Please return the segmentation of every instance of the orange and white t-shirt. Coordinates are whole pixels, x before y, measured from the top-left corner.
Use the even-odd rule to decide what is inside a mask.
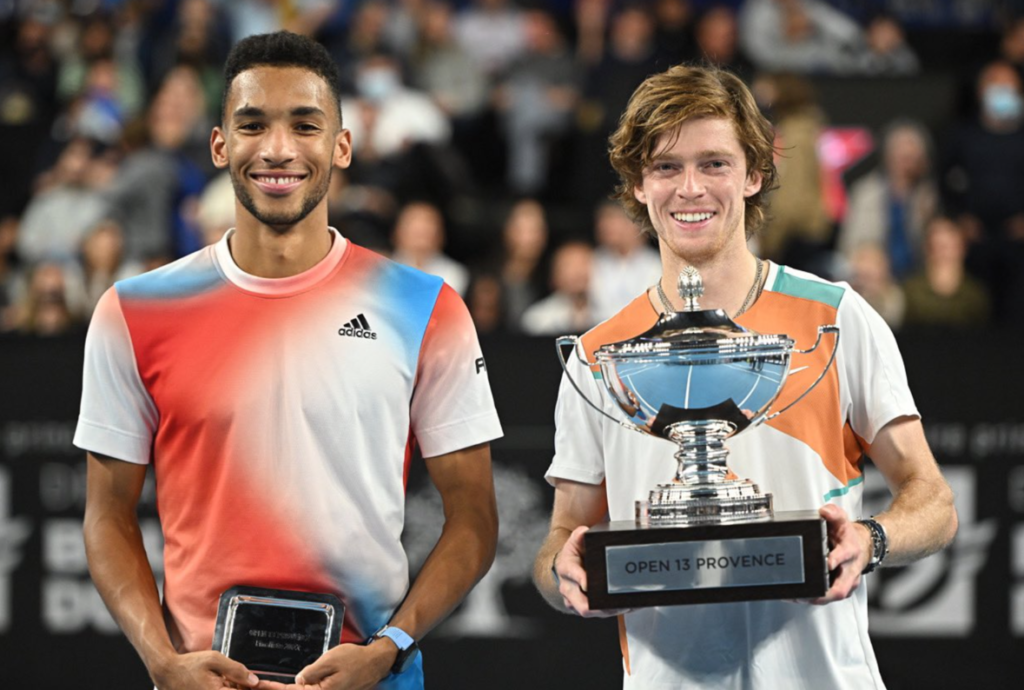
[[[729,467],[740,477],[749,478],[774,496],[775,511],[816,509],[828,502],[840,505],[853,519],[862,515],[862,458],[880,429],[899,416],[918,416],[895,339],[887,325],[847,284],[827,282],[810,274],[771,264],[764,293],[736,323],[760,333],[789,335],[801,350],[813,346],[819,325],[838,324],[841,336],[835,363],[815,389],[781,416],[727,440]],[[624,687],[648,690],[687,687],[721,690],[855,690],[884,688],[867,632],[867,594],[864,582],[850,599],[822,607],[778,601],[646,608],[619,618],[625,673]],[[546,478],[606,485],[610,520],[633,520],[635,500],[644,499],[656,485],[672,481],[676,468],[674,443],[625,430],[588,407],[563,376],[556,412],[555,455]],[[599,346],[635,337],[654,326],[659,316],[644,293],[615,316],[582,336],[582,349],[590,362]],[[812,384],[825,365],[832,348],[831,334],[812,354],[792,356],[790,375],[772,409],[781,410]],[[569,370],[586,395],[615,418],[625,418],[592,368],[572,357]]]
[[[159,513],[165,538],[165,603],[172,637],[182,651],[210,649],[219,594],[235,584],[334,593],[346,603],[342,641],[362,640],[388,621],[408,589],[408,564],[400,539],[404,523],[405,486],[413,445],[418,443],[424,457],[433,457],[500,437],[501,433],[476,332],[464,303],[441,279],[398,264],[346,241],[332,228],[333,244],[328,256],[303,274],[283,279],[265,279],[246,274],[232,261],[227,235],[221,242],[152,272],[116,284],[99,303],[87,337],[83,400],[74,443],[81,448],[128,462],[154,465]],[[412,687],[394,679],[392,687]]]

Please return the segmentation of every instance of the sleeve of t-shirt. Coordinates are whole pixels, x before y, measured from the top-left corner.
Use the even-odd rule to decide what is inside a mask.
[[[158,412],[139,375],[129,332],[115,288],[111,288],[100,299],[91,321],[86,341],[81,409],[73,442],[78,447],[89,452],[139,464],[150,463],[152,442],[158,420]]]
[[[586,402],[583,396],[607,412],[609,399],[602,386],[589,367],[578,358],[575,352],[569,357],[566,365],[571,379],[563,372],[555,410],[555,455],[544,477],[553,485],[556,479],[564,479],[594,485],[600,484],[605,478],[603,434],[604,425],[609,422]],[[573,386],[574,381],[579,390]]]
[[[873,442],[876,435],[890,421],[903,416],[919,416],[908,382],[903,359],[892,331],[882,318],[862,297],[849,289],[839,309],[838,320],[841,341],[838,360],[844,384],[850,392],[851,407],[849,413],[849,420],[854,431],[869,444]]]
[[[462,300],[449,285],[444,284],[437,299],[423,338],[418,365],[417,378],[411,405],[411,422],[423,456],[430,458],[502,437],[502,432],[489,383],[487,368],[470,314]]]

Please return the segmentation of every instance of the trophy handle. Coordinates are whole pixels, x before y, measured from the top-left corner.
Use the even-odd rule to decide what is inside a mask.
[[[833,349],[829,358],[824,368],[815,381],[798,397],[783,408],[763,418],[760,423],[762,423],[772,420],[799,402],[812,390],[821,382],[831,366],[836,356],[838,348],[840,333],[839,325],[827,325],[819,326],[817,338],[813,346],[805,350],[793,350],[798,354],[808,354],[816,350],[821,343],[822,337],[825,333],[831,333],[835,334]]]
[[[569,356],[565,349],[571,347],[578,360],[589,368],[590,364],[585,358],[580,356],[578,346],[581,340],[578,336],[566,335],[556,338],[556,349],[561,366],[572,386],[588,405],[606,418],[627,429],[648,435],[643,429],[629,421],[617,419],[592,402],[576,383],[568,369],[567,362]]]

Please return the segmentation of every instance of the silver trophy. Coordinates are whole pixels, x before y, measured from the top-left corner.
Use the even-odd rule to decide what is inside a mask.
[[[824,523],[814,511],[775,513],[770,496],[749,480],[733,476],[727,468],[727,438],[775,418],[800,401],[823,379],[837,354],[839,326],[821,325],[813,347],[801,351],[787,335],[760,334],[737,325],[721,310],[702,310],[698,302],[704,287],[698,271],[689,266],[679,277],[678,286],[685,310],[664,316],[652,329],[630,340],[604,345],[593,354],[606,390],[627,418],[616,419],[585,397],[566,367],[569,347],[579,356],[579,338],[567,335],[557,340],[560,359],[571,384],[595,410],[628,429],[676,442],[677,471],[672,481],[654,487],[647,498],[636,501],[636,521],[595,526],[586,534],[588,594],[592,608],[606,608],[779,598],[820,597],[828,587]],[[814,353],[827,333],[835,334],[833,348],[825,366],[810,387],[783,409],[771,410],[787,379],[792,355]]]

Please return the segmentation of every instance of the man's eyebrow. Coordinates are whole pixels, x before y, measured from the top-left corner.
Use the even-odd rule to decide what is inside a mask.
[[[244,106],[235,110],[233,114],[236,117],[261,117],[265,115],[265,113],[262,109],[252,106]]]
[[[735,153],[724,150],[713,150],[709,149],[698,152],[695,157],[701,160],[712,158],[723,158],[732,160],[737,158]],[[663,151],[652,156],[650,161],[675,161],[680,159],[680,156],[670,151]]]
[[[290,111],[291,117],[303,117],[315,115],[326,117],[326,113],[318,107],[314,106],[299,106]],[[235,117],[263,117],[267,114],[263,109],[253,106],[244,106],[237,109],[233,113]]]
[[[294,117],[296,116],[300,117],[314,115],[318,115],[324,117],[328,116],[323,110],[315,106],[301,106],[292,109],[290,114]]]

